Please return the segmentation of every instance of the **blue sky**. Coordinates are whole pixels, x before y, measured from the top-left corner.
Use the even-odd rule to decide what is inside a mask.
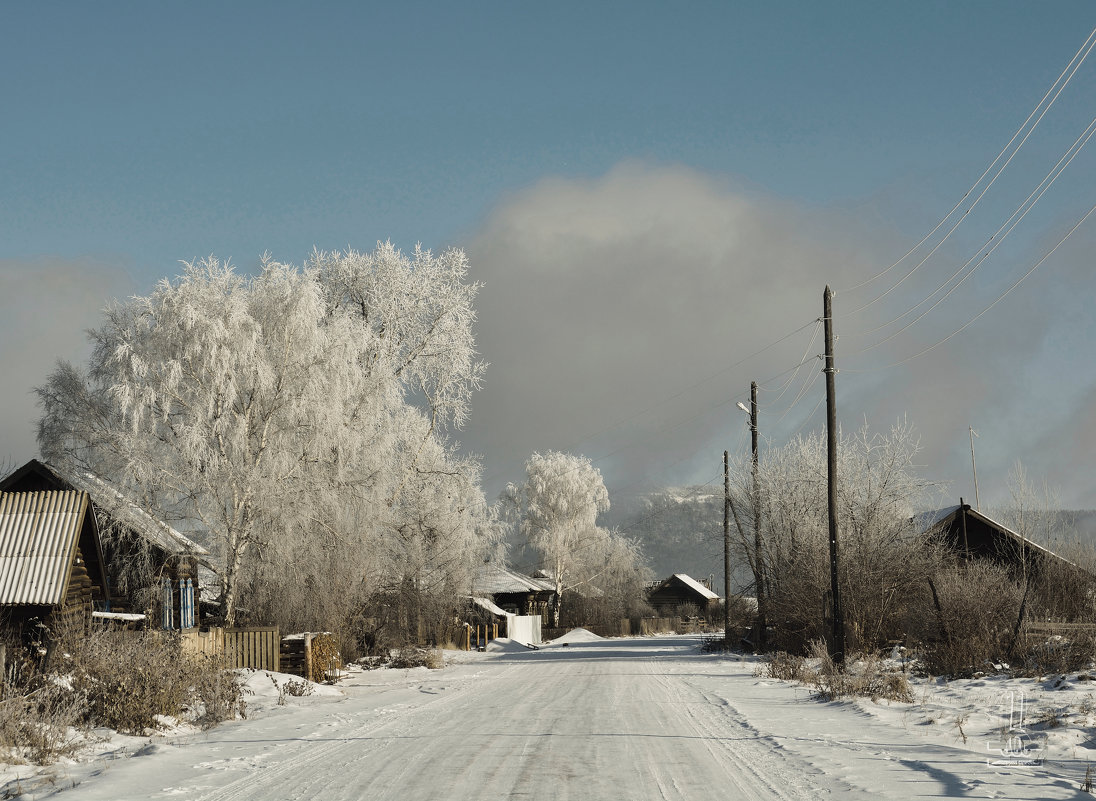
[[[0,134],[0,280],[7,344],[0,353],[11,376],[0,433],[12,462],[34,455],[30,391],[57,357],[81,359],[81,335],[108,297],[146,291],[184,260],[214,254],[249,270],[263,252],[299,263],[313,247],[370,249],[377,240],[467,249],[484,289],[480,347],[492,367],[463,442],[485,456],[490,490],[516,475],[531,450],[571,447],[599,457],[612,486],[708,480],[741,431],[722,401],[796,361],[808,343],[799,339],[674,399],[665,400],[818,315],[822,285],[850,286],[896,259],[934,225],[996,155],[1096,24],[1096,7],[1087,2],[658,4],[634,3],[558,4],[35,3],[6,8],[0,50],[4,113]],[[1085,227],[1018,291],[955,341],[893,374],[853,373],[904,358],[983,307],[1029,266],[1093,203],[1093,159],[1085,150],[987,267],[916,331],[850,365],[841,387],[843,419],[884,428],[905,412],[924,434],[926,471],[969,495],[963,459],[967,424],[980,430],[982,487],[1000,487],[1014,458],[1061,490],[1067,505],[1096,507],[1096,474],[1086,448],[1096,443],[1096,399],[1091,372],[1091,236]],[[1096,56],[1081,69],[980,212],[917,277],[930,289],[988,235],[1088,123],[1096,102]],[[841,323],[849,344],[921,297],[914,279],[860,318]],[[811,404],[771,423],[774,445],[798,427]],[[553,306],[529,295],[546,270],[560,290]],[[871,287],[837,300],[854,306],[873,297]]]

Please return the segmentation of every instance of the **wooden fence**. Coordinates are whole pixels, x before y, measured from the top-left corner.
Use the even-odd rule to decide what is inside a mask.
[[[181,644],[185,651],[223,657],[226,668],[250,668],[280,671],[280,639],[278,627],[250,627],[246,628],[211,628],[208,632],[186,631],[181,634]]]

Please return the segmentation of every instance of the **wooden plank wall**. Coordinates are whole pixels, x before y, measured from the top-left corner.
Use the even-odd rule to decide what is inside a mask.
[[[280,652],[281,638],[277,627],[251,627],[247,628],[211,628],[208,632],[188,631],[179,634],[183,649],[189,652],[223,656],[225,667],[229,669],[242,668],[264,669],[280,672]]]
[[[179,632],[181,648],[186,652],[211,656],[220,658],[224,655],[224,630],[219,628],[212,628],[208,631],[200,631],[193,629]]]
[[[226,668],[250,668],[271,670],[276,672],[280,671],[280,647],[281,639],[277,627],[224,628],[224,648]]]

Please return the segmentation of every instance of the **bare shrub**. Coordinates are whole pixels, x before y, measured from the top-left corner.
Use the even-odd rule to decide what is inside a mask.
[[[211,727],[222,721],[234,719],[238,712],[242,714],[244,708],[241,687],[233,671],[226,670],[217,658],[203,655],[192,655],[189,660],[194,669],[191,674],[193,695],[191,703],[199,713],[196,721],[205,728]]]
[[[779,652],[772,655],[767,662],[766,673],[769,677],[800,682],[814,688],[818,698],[829,701],[856,696],[868,697],[875,701],[882,699],[892,701],[913,702],[913,694],[905,674],[887,669],[877,655],[868,654],[852,657],[842,666],[836,665],[831,658],[823,641],[815,640],[809,644],[810,658]]]
[[[988,562],[971,562],[940,572],[932,581],[929,588],[934,590],[934,615],[927,618],[919,636],[928,643],[922,656],[925,669],[934,675],[965,676],[1003,658],[1009,648],[1023,596],[1023,590],[1009,575],[1005,568]]]
[[[405,669],[420,667],[425,667],[431,669],[439,669],[444,667],[444,656],[439,650],[410,647],[400,649],[393,654],[387,666],[392,668]]]
[[[926,545],[914,522],[914,511],[926,497],[932,485],[918,476],[914,459],[919,448],[917,435],[911,426],[901,421],[885,435],[873,434],[866,425],[851,433],[841,433],[838,451],[838,511],[842,553],[839,580],[845,621],[850,639],[848,650],[881,648],[890,640],[903,639],[910,621],[926,610],[925,580],[938,570],[940,551]],[[739,554],[750,567],[759,596],[758,617],[773,626],[766,646],[801,653],[809,642],[826,634],[831,581],[828,540],[826,446],[823,436],[813,433],[766,452],[759,461],[755,488],[752,464],[742,461],[736,468],[732,488],[732,504]]]
[[[73,691],[81,695],[86,705],[85,721],[88,725],[105,726],[127,733],[140,735],[157,725],[157,716],[183,717],[190,712],[206,725],[235,716],[240,694],[234,676],[225,672],[218,661],[205,657],[183,653],[174,639],[154,631],[137,632],[97,631],[82,637],[71,638],[64,643],[66,658],[63,668],[70,679]]]
[[[1012,650],[1019,657],[1010,664],[1014,675],[1039,676],[1077,672],[1090,667],[1096,654],[1096,639],[1091,632],[1078,632],[1069,637],[1059,636],[1036,636],[1029,634],[1023,637]]]
[[[1070,622],[1096,622],[1096,551],[1090,543],[1065,543],[1057,550],[1062,559],[1046,558],[1041,560],[1033,582],[1032,603],[1034,615]]]
[[[87,721],[93,725],[107,726],[121,732],[139,735],[156,726],[156,715],[181,717],[190,694],[189,660],[180,656],[175,649],[166,647],[164,641],[153,632],[108,632],[104,631],[67,643],[66,651],[70,654],[66,668],[72,677],[73,688],[84,696],[87,704]]]
[[[78,744],[74,727],[81,721],[83,710],[82,698],[65,685],[52,682],[40,682],[39,688],[24,695],[15,695],[0,701],[0,748],[4,752],[3,761],[15,763],[49,764],[64,756],[71,755]]]
[[[771,678],[786,680],[799,681],[805,683],[813,683],[815,675],[808,667],[804,657],[782,652],[775,652],[769,656],[766,662],[765,674]]]

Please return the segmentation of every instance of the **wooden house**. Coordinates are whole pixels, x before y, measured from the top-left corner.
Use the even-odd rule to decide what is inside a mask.
[[[30,641],[37,638],[28,628],[39,624],[52,632],[69,625],[86,625],[93,610],[109,598],[109,586],[97,524],[89,494],[74,490],[39,490],[26,492],[0,492],[0,608],[4,624],[22,632]]]
[[[1021,577],[1027,570],[1037,574],[1050,563],[1060,566],[1074,567],[1071,563],[1044,547],[1035,543],[993,519],[962,503],[921,515],[918,519],[919,527],[928,537],[942,543],[959,558],[967,560],[988,560],[1007,568],[1015,577]]]
[[[76,491],[85,494],[90,501],[89,509],[101,541],[102,562],[107,578],[106,590],[94,601],[98,612],[141,612],[150,614],[150,624],[165,629],[186,629],[198,626],[199,566],[210,564],[208,551],[170,526],[154,518],[107,483],[91,475],[62,472],[37,460],[32,460],[0,481],[0,492]]]
[[[715,612],[720,600],[719,595],[698,581],[683,573],[676,573],[653,586],[648,593],[648,603],[662,616],[678,615],[683,607],[696,607],[700,615],[706,616]]]
[[[551,581],[523,575],[497,564],[489,563],[481,566],[474,579],[472,596],[477,597],[490,598],[496,605],[507,613],[521,615],[540,615],[546,620],[555,601],[555,586]]]

